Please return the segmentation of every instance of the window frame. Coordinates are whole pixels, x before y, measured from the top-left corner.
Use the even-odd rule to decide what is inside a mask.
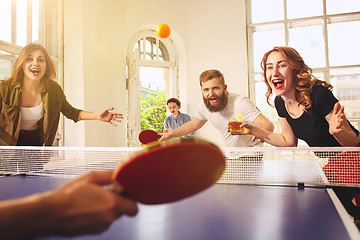
[[[141,129],[140,98],[140,86],[139,81],[140,77],[139,72],[140,67],[146,67],[163,68],[169,71],[169,84],[166,88],[165,92],[167,93],[166,98],[179,96],[179,76],[178,53],[173,40],[169,37],[165,39],[161,39],[156,35],[156,25],[145,25],[138,29],[138,30],[131,38],[128,43],[127,56],[127,74],[126,78],[128,106],[127,119],[127,138],[129,147],[139,146],[138,135]],[[152,42],[151,49],[146,49],[146,42],[148,38],[154,39],[156,43]],[[152,55],[153,60],[147,59],[143,57],[149,53]],[[164,55],[159,55],[161,51]],[[138,43],[142,41],[142,45]]]

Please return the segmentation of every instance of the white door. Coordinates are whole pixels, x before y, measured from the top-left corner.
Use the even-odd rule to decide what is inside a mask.
[[[128,141],[129,139],[128,147],[138,147],[141,145],[138,139],[141,130],[140,111],[140,90],[139,67],[139,58],[140,54],[138,49],[135,49],[132,55],[127,59],[128,71],[128,80],[127,84],[128,90],[128,114],[127,118],[128,122]]]

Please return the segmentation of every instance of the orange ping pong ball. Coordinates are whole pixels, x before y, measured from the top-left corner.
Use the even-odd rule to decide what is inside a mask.
[[[162,38],[167,38],[170,34],[171,31],[169,26],[166,24],[162,24],[158,25],[158,26],[156,30],[157,35]]]

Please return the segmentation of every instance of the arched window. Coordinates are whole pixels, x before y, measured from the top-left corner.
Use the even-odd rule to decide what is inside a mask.
[[[167,49],[162,41],[157,41],[157,39],[153,37],[145,37],[145,38],[139,40],[135,45],[133,51],[134,51],[139,48],[140,58],[143,56],[142,59],[148,60],[163,61],[170,61],[169,56]],[[143,47],[144,45],[144,39],[145,39],[145,48]]]
[[[132,37],[128,45],[127,62],[127,82],[128,104],[128,146],[140,146],[138,136],[141,130],[149,129],[161,132],[163,128],[163,122],[166,115],[166,99],[170,97],[178,97],[178,77],[177,52],[173,43],[170,37],[165,39],[159,38],[156,34],[155,30],[156,26],[147,26],[135,33]]]

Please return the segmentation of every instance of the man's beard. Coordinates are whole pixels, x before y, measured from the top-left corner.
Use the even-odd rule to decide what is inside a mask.
[[[215,105],[211,105],[210,100],[205,98],[203,95],[203,101],[205,105],[210,112],[218,112],[224,109],[227,103],[227,96],[225,90],[222,95],[218,97],[218,103]]]

